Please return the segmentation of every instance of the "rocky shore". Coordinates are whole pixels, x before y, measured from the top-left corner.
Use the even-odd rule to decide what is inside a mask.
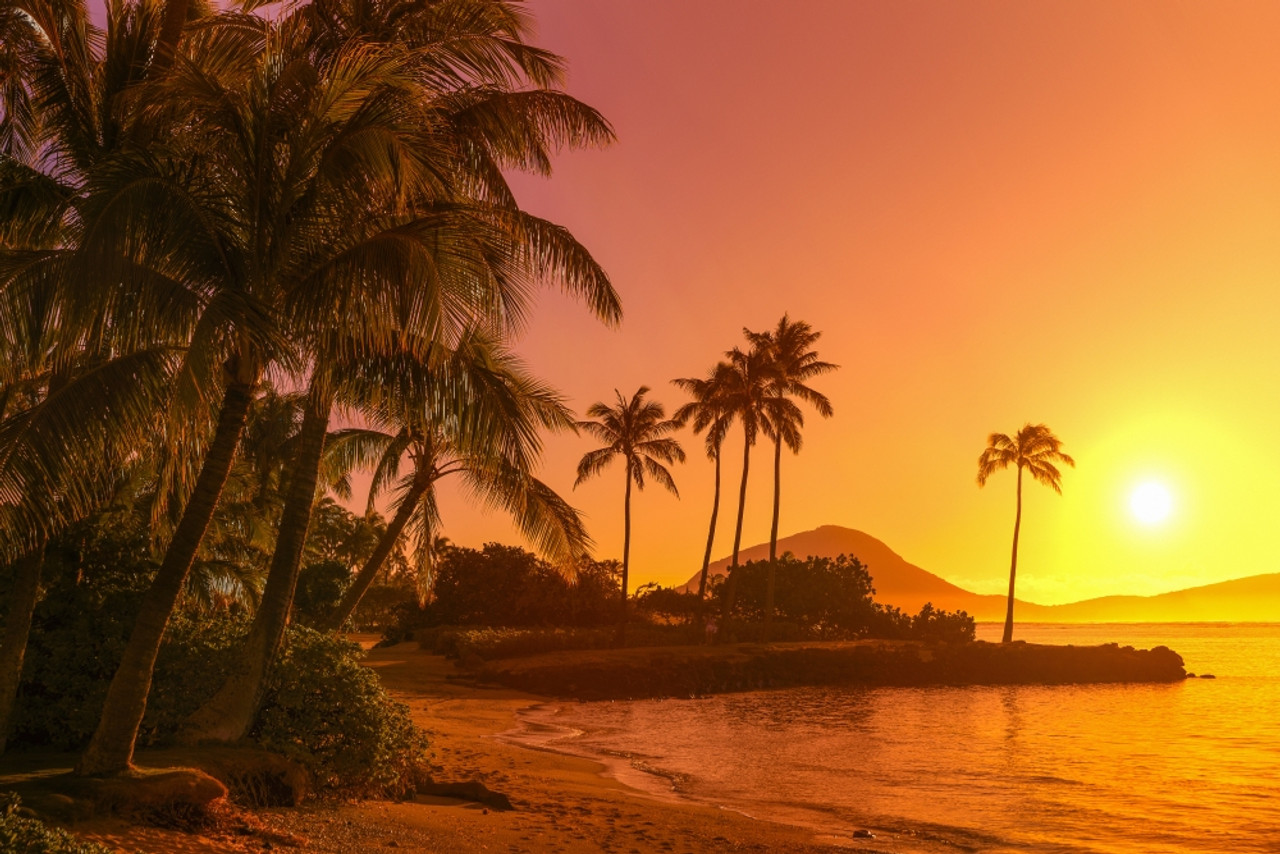
[[[1164,646],[1143,650],[1112,644],[1082,647],[1016,643],[998,644],[979,641],[956,644],[932,644],[914,641],[867,640],[846,642],[758,644],[560,652],[483,663],[475,671],[476,680],[548,696],[588,700],[702,696],[709,694],[814,685],[856,684],[881,686],[1175,682],[1187,678],[1181,656]]]

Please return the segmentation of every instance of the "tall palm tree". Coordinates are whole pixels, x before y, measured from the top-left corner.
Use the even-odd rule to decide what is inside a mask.
[[[620,612],[618,635],[620,643],[624,638],[626,624],[631,532],[631,500],[632,484],[642,491],[647,476],[678,497],[679,493],[669,470],[663,464],[685,461],[685,454],[679,442],[668,435],[679,428],[678,421],[665,419],[665,409],[660,402],[644,400],[650,389],[642,385],[628,401],[615,389],[616,405],[612,406],[604,402],[593,403],[585,413],[592,419],[578,422],[578,427],[606,445],[583,455],[578,465],[575,486],[600,473],[617,457],[621,457],[625,463],[624,534]]]
[[[1012,437],[999,433],[990,434],[987,447],[979,457],[977,483],[981,488],[995,471],[1015,465],[1017,469],[1017,498],[1006,617],[1002,642],[1012,642],[1015,585],[1022,506],[1022,475],[1025,468],[1035,480],[1061,494],[1061,473],[1055,463],[1064,463],[1074,467],[1074,460],[1061,451],[1061,442],[1046,425],[1028,423]]]
[[[765,637],[767,641],[773,614],[776,583],[776,555],[780,510],[781,451],[784,443],[796,454],[800,451],[803,416],[788,398],[794,397],[810,405],[825,418],[832,416],[833,410],[827,397],[805,384],[814,377],[836,370],[838,366],[821,360],[811,347],[822,334],[803,321],[791,322],[785,313],[773,330],[757,333],[744,329],[744,333],[752,345],[767,354],[768,386],[765,423],[766,432],[774,442],[774,486],[765,610]]]
[[[340,469],[373,468],[374,474],[369,493],[370,510],[382,494],[396,492],[396,511],[378,545],[353,580],[338,607],[320,624],[322,629],[337,630],[351,616],[404,531],[412,523],[416,537],[419,592],[424,599],[429,592],[440,523],[434,488],[440,479],[456,474],[464,479],[467,490],[481,503],[510,513],[520,530],[550,559],[566,567],[589,552],[590,542],[578,512],[530,472],[541,452],[540,429],[573,429],[572,415],[554,391],[530,375],[510,352],[484,335],[473,333],[436,365],[407,365],[402,358],[395,368],[360,378],[368,388],[355,390],[376,425],[333,433],[327,453],[339,458]],[[401,477],[400,466],[407,455],[412,469]]]
[[[682,425],[690,422],[695,434],[706,431],[705,452],[714,465],[714,487],[713,506],[698,588],[699,608],[704,603],[708,576],[717,523],[721,492],[721,452],[723,443],[735,414],[726,401],[726,391],[731,379],[729,373],[733,370],[728,363],[721,361],[703,378],[678,378],[671,382],[691,394],[694,399],[680,407],[673,415],[673,419]]]
[[[722,608],[724,617],[728,617],[734,607],[740,550],[744,520],[751,451],[762,428],[768,387],[767,354],[758,348],[741,349],[736,347],[726,352],[727,368],[723,373],[723,404],[741,424],[743,436],[743,457],[734,540],[725,596]]]

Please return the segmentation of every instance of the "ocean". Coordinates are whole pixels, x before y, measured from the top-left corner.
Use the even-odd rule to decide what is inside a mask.
[[[1046,852],[1115,854],[1280,852],[1280,624],[1161,624],[1029,625],[1016,627],[1015,638],[1040,643],[1088,645],[1115,641],[1143,648],[1164,644],[1181,653],[1190,672],[1213,675],[1176,684],[909,688],[809,688],[715,696],[703,699],[551,704],[525,710],[525,740],[555,750],[603,759],[623,781],[659,796],[691,798],[762,818],[817,828],[832,837],[869,850],[917,852]],[[980,624],[979,639],[999,640],[1001,625]],[[869,831],[875,839],[851,839],[855,831]]]

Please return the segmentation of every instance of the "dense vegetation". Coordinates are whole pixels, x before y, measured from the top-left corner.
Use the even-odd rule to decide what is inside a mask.
[[[562,92],[562,61],[527,41],[530,22],[518,1],[473,0],[405,6],[400,3],[241,5],[230,11],[184,1],[108,3],[106,28],[94,25],[84,4],[28,0],[0,12],[0,428],[0,559],[11,576],[0,662],[0,735],[6,735],[23,671],[36,602],[70,589],[58,565],[66,536],[124,494],[143,525],[127,578],[88,576],[60,607],[71,624],[110,610],[111,628],[79,675],[107,688],[102,699],[76,712],[96,722],[76,770],[85,775],[128,771],[168,629],[177,615],[235,605],[248,621],[215,691],[179,724],[177,739],[233,742],[251,733],[266,713],[291,616],[324,628],[345,623],[408,542],[413,583],[424,596],[440,520],[432,489],[440,477],[457,472],[477,499],[508,513],[532,542],[557,561],[571,562],[591,545],[575,510],[533,476],[544,430],[570,429],[574,418],[555,391],[530,374],[506,346],[537,286],[557,286],[583,301],[606,324],[620,319],[620,304],[605,272],[566,230],[522,211],[506,180],[509,169],[548,173],[556,149],[606,144],[613,134],[600,114]],[[319,495],[349,497],[352,471],[373,470],[370,501],[390,495],[390,520],[338,544],[364,556],[358,561],[317,548],[308,533],[330,508]],[[345,563],[355,583],[344,583],[332,566],[305,568],[321,561]]]
[[[497,658],[574,648],[593,649],[614,645],[617,639],[601,627],[618,619],[619,571],[616,563],[583,562],[574,584],[534,554],[520,548],[490,544],[482,550],[448,547],[441,562],[431,603],[403,610],[401,621],[388,635],[397,641],[413,634],[425,648],[457,657]],[[963,612],[939,611],[928,604],[915,616],[875,602],[871,575],[861,562],[849,556],[797,558],[787,552],[776,562],[775,640],[844,640],[864,637],[964,641],[974,638],[974,620]],[[759,640],[762,636],[768,591],[769,561],[753,561],[733,571],[737,579],[733,604],[729,604],[730,583],[717,577],[709,587],[712,613],[728,615],[711,638],[698,619],[703,606],[695,593],[646,584],[630,598],[628,645],[637,646],[728,640]]]

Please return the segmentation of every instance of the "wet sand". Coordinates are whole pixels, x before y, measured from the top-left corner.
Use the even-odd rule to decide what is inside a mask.
[[[258,811],[249,818],[258,831],[252,834],[229,832],[214,838],[109,823],[75,827],[76,832],[127,851],[188,854],[293,850],[339,854],[384,850],[423,852],[558,852],[568,854],[594,852],[698,854],[705,852],[778,852],[798,854],[837,850],[880,852],[912,850],[884,839],[864,840],[755,819],[710,805],[694,803],[661,792],[661,785],[638,789],[620,783],[601,762],[530,746],[539,736],[514,740],[521,729],[516,713],[546,699],[508,689],[477,686],[460,677],[450,662],[419,650],[413,643],[370,652],[366,663],[377,671],[389,692],[409,706],[414,721],[430,733],[437,782],[476,780],[508,796],[516,809],[503,812],[459,800],[420,796],[410,803],[373,802]]]

